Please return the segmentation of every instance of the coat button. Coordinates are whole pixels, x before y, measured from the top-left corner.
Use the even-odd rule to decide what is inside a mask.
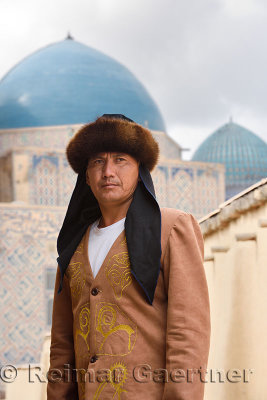
[[[90,363],[95,363],[97,361],[98,357],[96,356],[92,356],[90,360]]]
[[[99,289],[98,288],[94,288],[91,290],[91,294],[94,296],[95,296],[99,293]]]

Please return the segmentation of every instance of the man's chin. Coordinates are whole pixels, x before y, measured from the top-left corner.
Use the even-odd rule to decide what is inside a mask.
[[[120,202],[122,200],[120,195],[113,193],[106,193],[106,195],[102,195],[99,199],[98,201],[101,203],[105,203],[105,204],[109,203],[111,204],[116,202]]]

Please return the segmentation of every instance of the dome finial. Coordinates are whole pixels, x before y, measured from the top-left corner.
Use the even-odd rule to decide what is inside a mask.
[[[233,123],[233,118],[231,114],[229,118],[229,123]]]
[[[65,40],[74,40],[73,36],[71,35],[69,31],[68,30],[67,36]]]

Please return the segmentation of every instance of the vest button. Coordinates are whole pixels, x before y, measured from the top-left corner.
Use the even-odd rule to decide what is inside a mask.
[[[95,288],[94,287],[91,291],[91,293],[94,297],[95,296],[99,293],[99,289]]]
[[[90,360],[90,363],[95,363],[97,361],[98,357],[96,356],[92,356]]]

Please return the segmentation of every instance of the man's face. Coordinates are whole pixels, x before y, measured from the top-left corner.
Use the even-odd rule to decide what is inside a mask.
[[[89,160],[86,173],[86,180],[92,191],[98,201],[99,205],[108,206],[123,204],[131,199],[137,185],[139,173],[139,163],[131,156],[129,154],[113,152],[105,152],[97,154]]]

